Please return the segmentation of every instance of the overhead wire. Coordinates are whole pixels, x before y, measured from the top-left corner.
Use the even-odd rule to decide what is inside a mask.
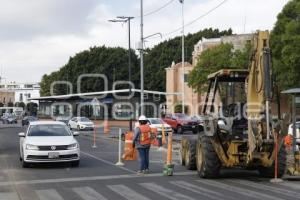
[[[154,10],[144,14],[143,16],[145,17],[156,13],[160,11],[168,6],[176,0],[171,0],[165,3],[165,4],[158,8]],[[135,18],[139,18],[141,16],[135,16]]]
[[[193,24],[199,20],[205,17],[220,7],[228,1],[230,0],[224,0],[217,5],[206,12],[200,16],[191,21],[184,25],[184,27],[185,27],[189,26]],[[164,34],[163,33],[163,37],[165,37],[174,33],[182,30],[182,27],[178,27],[180,28],[175,29],[172,31],[168,32]]]

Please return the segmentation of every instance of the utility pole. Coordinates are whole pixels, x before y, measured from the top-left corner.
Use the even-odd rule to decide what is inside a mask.
[[[141,14],[140,19],[141,19],[140,24],[141,37],[140,56],[140,74],[141,88],[140,97],[141,101],[140,103],[141,111],[141,115],[144,115],[144,68],[143,51],[144,42],[143,33],[143,0],[141,0],[140,3],[140,10]]]
[[[134,17],[124,16],[117,16],[118,19],[110,20],[108,21],[113,22],[129,23],[128,24],[128,81],[130,82],[132,81],[131,74],[131,20],[135,18]],[[129,130],[132,131],[132,113],[130,113]],[[132,91],[131,85],[132,84],[129,84],[130,90],[129,94],[130,96]],[[114,77],[115,75],[115,65],[114,67]]]
[[[179,1],[182,5],[182,113],[185,114],[185,52],[184,47],[185,49],[184,34],[184,0],[179,0]]]

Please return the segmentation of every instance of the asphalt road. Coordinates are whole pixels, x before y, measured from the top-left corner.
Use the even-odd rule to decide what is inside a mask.
[[[285,199],[300,199],[300,186],[299,182],[285,180],[283,183],[277,184],[272,183],[267,179],[260,178],[256,172],[236,170],[223,170],[220,178],[213,180],[200,179],[197,175],[195,171],[188,171],[177,163],[175,166],[175,174],[171,177],[166,177],[162,176],[162,168],[166,152],[153,148],[151,152],[151,162],[150,167],[151,173],[147,175],[137,175],[135,171],[138,167],[137,161],[125,162],[125,167],[118,167],[114,165],[117,161],[117,141],[104,135],[99,134],[97,138],[97,148],[92,148],[92,137],[83,135],[77,137],[81,147],[81,163],[79,167],[73,168],[66,164],[35,165],[27,169],[22,168],[19,160],[18,145],[19,147],[17,133],[23,130],[20,128],[0,128],[0,200],[34,200],[38,199],[43,200],[98,200],[113,199],[144,200],[153,199],[157,200],[164,199],[176,200],[225,199],[241,199],[245,200],[262,199],[270,199],[274,200]],[[175,163],[178,158],[174,155]]]

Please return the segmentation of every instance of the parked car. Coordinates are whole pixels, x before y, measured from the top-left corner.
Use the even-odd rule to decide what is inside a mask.
[[[198,133],[198,124],[197,120],[194,120],[192,119],[188,116],[184,114],[180,113],[176,113],[174,114],[166,114],[162,121],[164,121],[171,126],[173,130],[180,134],[184,133],[186,131],[191,131],[195,134]]]
[[[22,126],[29,125],[30,122],[38,121],[38,119],[36,117],[32,116],[25,116],[22,120]]]
[[[198,115],[196,116],[191,117],[191,119],[197,121],[198,125],[199,132],[202,132],[204,129],[204,118],[201,116]]]
[[[24,168],[29,166],[31,163],[52,162],[71,162],[73,166],[78,166],[80,161],[80,153],[79,144],[74,137],[80,134],[77,132],[72,133],[68,127],[64,123],[60,122],[48,121],[36,121],[30,123],[25,134],[24,132],[19,133],[20,141],[20,159]]]
[[[297,121],[296,124],[296,141],[299,145],[300,143],[300,121]],[[288,135],[293,135],[293,124],[290,124],[288,130]]]
[[[57,117],[56,117],[55,121],[59,121],[65,123],[67,126],[70,119],[70,117],[66,116],[59,116]]]
[[[83,130],[93,130],[94,128],[94,123],[92,121],[85,117],[75,117],[70,120],[69,119],[68,125],[72,131],[72,129],[77,129],[78,131]]]
[[[12,115],[7,115],[7,116],[3,118],[3,122],[7,124],[17,124],[18,123],[17,120],[16,116]]]
[[[158,132],[162,132],[162,125],[164,126],[165,134],[167,135],[172,132],[172,127],[162,120],[163,119],[157,118],[148,118],[149,124],[151,128],[156,128]]]

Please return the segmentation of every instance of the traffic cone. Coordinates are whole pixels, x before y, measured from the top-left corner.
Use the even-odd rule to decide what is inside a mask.
[[[133,141],[134,133],[131,131],[129,131],[125,133],[125,138],[124,153],[122,157],[124,161],[125,159],[126,161],[130,160],[136,160],[137,158],[137,152],[135,148],[133,146]]]

